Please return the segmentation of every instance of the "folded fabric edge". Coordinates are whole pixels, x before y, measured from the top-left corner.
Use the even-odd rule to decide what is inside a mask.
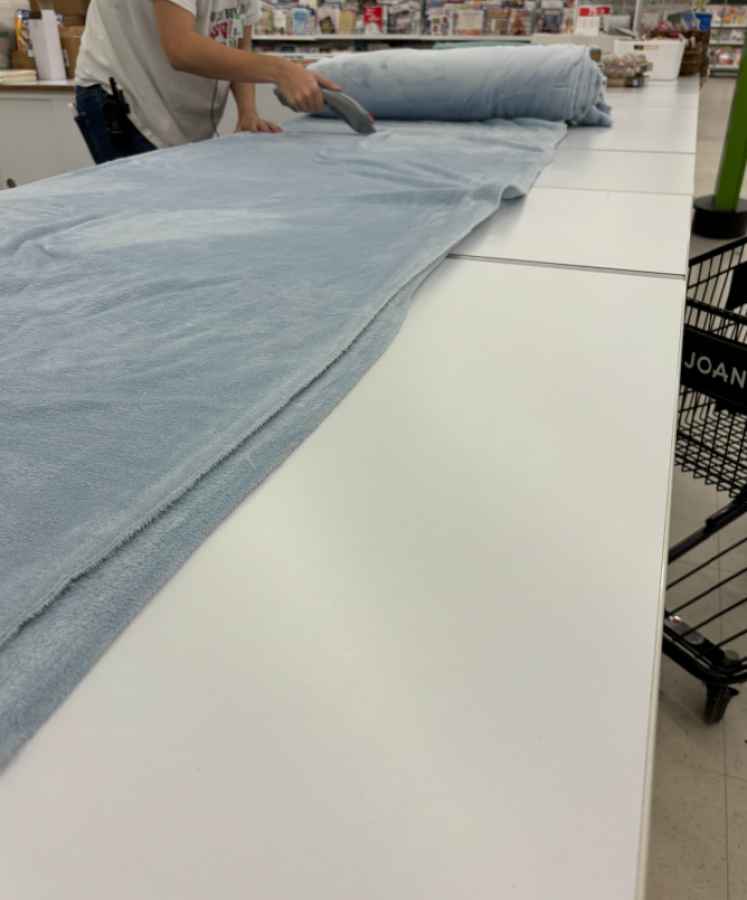
[[[55,601],[23,625],[6,644],[0,656],[0,769],[6,766],[20,748],[50,716],[161,587],[218,526],[257,487],[319,426],[385,351],[400,329],[415,290],[444,257],[440,258],[401,289],[339,357],[277,413],[265,426],[224,458],[189,491],[176,500],[151,526],[138,532],[114,554],[67,586]],[[167,556],[161,552],[162,545],[173,532],[179,532],[178,552]],[[40,642],[58,654],[51,666],[48,659],[36,659],[34,650]],[[138,577],[144,590],[133,604],[132,582]],[[338,370],[344,361],[348,377],[342,383]]]
[[[0,651],[0,768],[60,704],[133,617],[230,512],[276,468],[315,429],[382,354],[398,330],[414,290],[460,240],[499,208],[503,194],[497,192],[492,196],[482,198],[483,208],[461,235],[450,239],[434,263],[413,263],[414,275],[382,305],[346,346],[314,379],[297,393],[260,428],[228,450],[152,520],[115,547],[116,551],[87,569],[18,626]],[[527,192],[565,134],[564,126],[533,171],[522,177],[520,186],[503,186],[513,198]],[[342,359],[350,360],[355,374],[331,396],[326,395],[337,379]],[[178,530],[174,553],[162,554],[160,540]],[[55,666],[34,658],[37,645],[48,655],[61,654]],[[141,591],[131,586],[137,581],[143,582]],[[303,410],[312,407],[313,420]],[[96,640],[90,640],[98,628],[101,633]],[[300,421],[292,421],[301,409]]]
[[[27,623],[40,614],[73,583],[97,567],[119,550],[136,535],[150,526],[171,506],[238,448],[259,431],[300,393],[305,390],[340,358],[368,327],[371,323],[396,296],[385,298],[368,320],[361,325],[357,332],[342,339],[339,347],[329,360],[290,396],[285,398],[205,465],[166,497],[159,505],[113,541],[95,557],[74,571],[62,577],[52,589],[35,603],[32,609],[23,614],[0,636],[0,652],[10,639]],[[419,277],[416,262],[405,283]]]
[[[286,397],[283,401],[230,444],[227,448],[165,498],[157,507],[132,526],[87,563],[59,579],[55,586],[17,619],[0,636],[0,652],[19,630],[49,607],[72,583],[85,576],[117,552],[144,529],[150,527],[174,503],[190,490],[218,464],[255,433],[265,427],[266,423],[291,401],[293,397]],[[382,304],[358,330],[341,341],[338,351],[306,383],[299,386],[297,393],[302,391],[336,361],[363,332],[393,298],[391,296],[382,300]],[[406,284],[419,276],[419,270],[423,270],[424,262],[414,261],[411,272],[406,276]],[[538,164],[526,189],[517,189],[519,193],[511,193],[512,197],[519,196],[529,190],[543,166]],[[453,246],[469,234],[479,222],[475,222],[449,245]],[[482,218],[486,218],[500,207],[501,195]],[[565,134],[559,134],[556,142],[548,152],[552,153]],[[507,185],[504,190],[510,190],[517,186]],[[444,248],[442,258],[448,252],[450,248]],[[426,264],[429,272],[432,264]]]

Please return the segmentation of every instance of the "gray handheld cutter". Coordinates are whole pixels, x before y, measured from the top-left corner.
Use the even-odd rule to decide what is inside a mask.
[[[331,111],[341,118],[358,134],[371,134],[376,132],[371,115],[354,99],[342,93],[321,87],[320,90],[324,101]],[[294,109],[282,94],[277,86],[274,92],[279,101],[288,108]]]

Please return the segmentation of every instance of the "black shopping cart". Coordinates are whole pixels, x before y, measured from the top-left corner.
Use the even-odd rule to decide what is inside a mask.
[[[691,259],[688,277],[675,457],[676,465],[731,495],[731,502],[706,520],[705,525],[670,549],[669,564],[676,562],[747,512],[747,237]],[[705,719],[712,724],[721,720],[732,697],[739,692],[734,686],[747,680],[747,536],[705,558],[668,584],[663,639],[664,652],[707,686]],[[704,576],[719,571],[713,584]]]

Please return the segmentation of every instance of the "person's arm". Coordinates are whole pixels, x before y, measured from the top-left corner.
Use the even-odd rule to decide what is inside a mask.
[[[270,121],[261,119],[256,110],[255,84],[245,82],[231,82],[231,90],[236,100],[238,111],[238,122],[235,132],[248,131],[252,133],[277,133],[282,131],[281,127]],[[252,36],[251,25],[245,29],[244,37],[239,41],[239,49],[248,52],[252,52]]]
[[[322,77],[277,57],[266,56],[226,46],[196,32],[194,15],[169,0],[153,0],[156,22],[162,46],[171,66],[178,71],[183,71],[209,78],[235,82],[276,84],[293,107],[300,112],[310,113],[320,110],[324,104],[318,86],[339,90],[337,86]]]

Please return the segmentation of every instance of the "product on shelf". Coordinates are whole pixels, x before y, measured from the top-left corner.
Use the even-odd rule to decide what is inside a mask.
[[[30,14],[30,10],[26,9],[18,9],[15,18],[15,40],[16,38],[15,49],[23,53],[28,54],[30,42],[28,22]]]
[[[720,47],[715,52],[716,59],[714,64],[721,67],[737,69],[740,66],[742,58],[742,48]],[[714,62],[712,53],[712,62]]]
[[[454,11],[453,7],[437,6],[426,8],[426,23],[429,35],[442,37],[451,36],[453,33]]]
[[[653,67],[644,54],[636,53],[627,53],[621,56],[614,54],[603,54],[601,61],[603,72],[608,79],[625,79],[643,75],[650,71]]]
[[[339,23],[338,30],[340,34],[352,34],[356,32],[356,28],[358,16],[357,8],[343,7],[340,11]]]
[[[403,2],[390,4],[387,8],[387,33],[398,35],[412,35],[419,34],[421,29],[420,2]]]
[[[10,53],[9,60],[12,69],[20,70],[35,71],[37,66],[31,43],[29,28],[29,22],[32,12],[39,12],[38,4],[35,9],[17,9],[15,16],[15,38],[14,45],[8,41]],[[70,78],[74,77],[74,70],[85,21],[85,15],[65,15],[61,12],[56,12],[55,15],[60,32],[61,46],[65,68],[65,77]]]
[[[339,3],[326,3],[322,6],[317,8],[316,15],[317,31],[321,34],[337,34],[339,30],[341,8]]]
[[[291,14],[290,4],[276,5],[273,11],[273,32],[279,35],[292,34],[292,29],[290,12]]]
[[[38,79],[37,71],[34,69],[28,69],[12,68],[9,70],[4,70],[0,72],[0,83],[7,85],[23,84],[36,82]]]
[[[455,29],[457,35],[472,36],[482,35],[483,29],[483,10],[474,8],[460,8],[456,10],[455,19]]]
[[[363,10],[364,30],[364,35],[377,35],[386,34],[384,14],[384,7],[380,6],[365,6]]]
[[[508,10],[499,5],[486,3],[484,6],[484,33],[487,35],[504,35],[508,33]]]
[[[308,8],[297,6],[291,12],[291,24],[292,34],[296,36],[310,36],[315,33],[315,24],[314,11]]]
[[[559,33],[563,32],[564,14],[563,8],[553,8],[551,9],[542,9],[539,13],[534,31],[538,33]],[[570,18],[572,21],[572,13]]]
[[[253,34],[256,36],[262,36],[274,33],[274,20],[273,22],[274,10],[268,3],[262,3],[260,18],[253,27]]]
[[[674,37],[689,30],[687,26],[681,22],[677,23],[672,23],[665,20],[659,20],[651,29],[651,33],[662,37],[670,35]]]
[[[532,12],[522,9],[516,9],[511,14],[509,21],[509,34],[513,36],[525,36],[531,33]]]
[[[559,33],[573,30],[572,0],[380,0],[371,6],[349,0],[262,0],[260,20],[254,25],[254,34],[258,37],[357,35],[364,37],[424,35],[436,38],[457,36],[461,38],[510,36],[525,37],[537,32]],[[607,7],[594,7],[594,11],[602,11]]]
[[[721,20],[722,24],[742,25],[747,24],[747,13],[744,7],[736,6],[729,6],[724,9],[722,15]]]

